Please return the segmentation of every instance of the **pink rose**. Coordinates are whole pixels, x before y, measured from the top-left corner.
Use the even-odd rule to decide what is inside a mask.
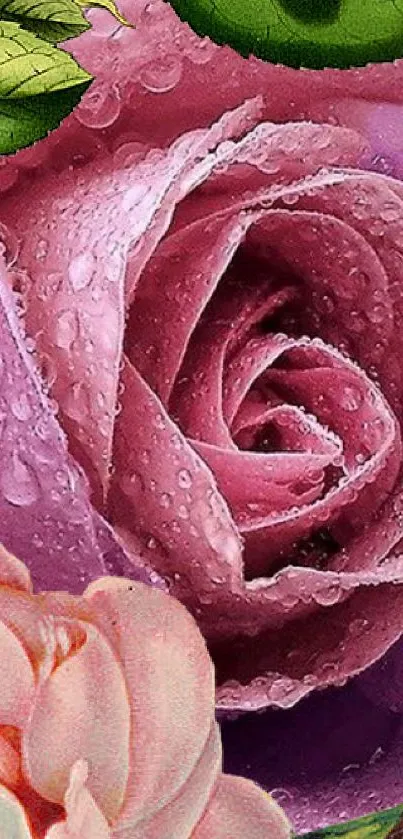
[[[250,781],[221,774],[221,741],[214,717],[214,672],[204,642],[191,617],[179,603],[160,592],[123,578],[101,578],[78,597],[56,592],[33,595],[27,568],[2,548],[0,552],[0,672],[2,689],[0,703],[0,822],[14,836],[24,839],[142,839],[213,839],[250,836],[284,839],[291,836],[285,817],[273,800]]]
[[[24,307],[26,332],[41,364],[72,454],[88,474],[94,504],[125,547],[134,568],[150,566],[194,614],[208,642],[217,669],[218,705],[223,710],[292,705],[315,688],[342,683],[380,657],[401,635],[402,564],[397,547],[402,534],[400,418],[402,374],[400,333],[403,231],[402,188],[397,180],[356,169],[366,161],[367,147],[361,136],[350,129],[307,123],[276,125],[262,121],[262,100],[258,97],[227,113],[211,127],[183,135],[167,151],[155,150],[139,160],[119,161],[104,153],[92,164],[55,173],[50,168],[2,200],[2,216],[9,242],[20,242],[8,270],[8,284],[19,290]],[[15,480],[25,483],[20,467]]]

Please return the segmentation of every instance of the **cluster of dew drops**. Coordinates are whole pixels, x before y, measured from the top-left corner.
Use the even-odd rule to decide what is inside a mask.
[[[158,109],[158,97],[173,92],[186,75],[198,66],[205,66],[215,55],[218,48],[207,38],[200,38],[178,19],[170,6],[162,0],[132,0],[131,4],[119,2],[119,6],[134,28],[122,26],[108,11],[93,9],[87,13],[92,27],[79,38],[69,42],[68,47],[82,66],[94,76],[94,81],[75,110],[56,131],[38,143],[11,156],[0,157],[0,194],[8,193],[18,183],[40,176],[44,170],[60,171],[67,167],[81,167],[101,154],[112,154],[117,166],[129,166],[143,157],[149,150],[146,138],[141,132],[141,110],[148,102]]]

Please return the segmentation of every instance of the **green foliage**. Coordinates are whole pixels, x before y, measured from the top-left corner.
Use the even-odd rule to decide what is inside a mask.
[[[403,839],[403,804],[394,808],[369,815],[357,820],[316,831],[299,837],[299,839]]]
[[[217,43],[230,45],[245,57],[252,53],[262,59],[295,67],[315,68],[360,66],[372,62],[390,61],[403,56],[403,0],[170,0],[171,4],[182,19],[188,22],[199,35],[208,36]]]
[[[84,16],[84,8],[90,6],[101,7],[111,12],[121,24],[129,25],[120,14],[112,0],[35,0],[0,0],[0,154],[8,154],[30,145],[58,126],[77,104],[92,80],[91,76],[81,68],[70,54],[58,48],[57,44],[80,34],[90,27]]]

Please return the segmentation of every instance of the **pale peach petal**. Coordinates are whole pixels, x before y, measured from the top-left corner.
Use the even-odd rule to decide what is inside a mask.
[[[149,819],[178,794],[199,761],[206,744],[214,715],[214,672],[204,641],[192,617],[178,601],[162,592],[125,579],[104,578],[87,588],[86,596],[98,611],[98,624],[108,636],[123,664],[132,708],[131,770],[129,778],[127,795],[121,818],[134,824],[144,819]]]
[[[62,655],[64,659],[39,686],[31,716],[23,733],[22,746],[24,772],[35,790],[49,801],[62,804],[69,781],[71,767],[80,759],[87,760],[89,768],[88,788],[107,819],[114,819],[120,810],[125,794],[129,768],[130,706],[122,670],[111,647],[95,626],[72,620],[70,625],[62,618],[54,622],[55,643],[54,656]],[[77,651],[68,649],[69,633],[74,635],[73,630],[84,632],[85,641]]]
[[[240,777],[222,775],[205,814],[192,834],[190,839],[249,839],[290,839],[291,835],[290,827],[282,811],[272,798],[251,781]]]
[[[21,777],[20,766],[20,757],[17,751],[4,735],[0,733],[0,782],[12,789],[17,785]]]
[[[0,585],[0,612],[1,620],[19,639],[30,659],[33,668],[36,674],[38,664],[44,653],[44,648],[40,633],[42,614],[40,599],[32,596],[28,593]]]
[[[94,800],[86,785],[88,774],[88,767],[84,761],[78,761],[71,770],[69,785],[65,797],[66,820],[53,825],[46,833],[45,839],[85,839],[110,839],[110,830],[107,822]]]
[[[22,726],[27,718],[34,693],[34,675],[31,663],[20,641],[16,635],[4,622],[0,620],[0,720],[2,725]]]
[[[33,838],[24,809],[17,797],[4,786],[0,785],[0,839],[29,839]]]
[[[221,769],[221,739],[217,724],[213,722],[209,737],[202,754],[192,773],[181,789],[178,795],[158,810],[149,818],[134,823],[120,819],[112,833],[113,839],[168,839],[189,839],[193,829],[198,822],[207,805]]]
[[[0,585],[3,585],[31,593],[32,591],[32,584],[29,570],[24,564],[13,555],[7,551],[4,545],[0,544]]]

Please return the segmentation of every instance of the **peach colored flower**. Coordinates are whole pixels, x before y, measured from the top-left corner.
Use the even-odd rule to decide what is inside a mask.
[[[0,548],[0,835],[20,839],[197,839],[237,839],[245,836],[269,839],[287,839],[290,834],[285,817],[272,799],[249,780],[222,775],[220,731],[214,718],[214,671],[202,637],[186,608],[162,592],[122,578],[105,577],[90,585],[81,598],[55,591],[34,595],[26,566]]]

